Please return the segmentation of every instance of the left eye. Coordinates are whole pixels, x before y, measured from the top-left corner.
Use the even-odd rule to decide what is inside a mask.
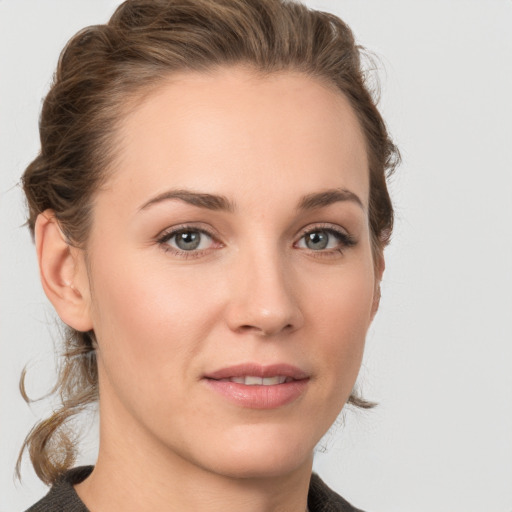
[[[344,242],[344,235],[333,230],[322,229],[308,232],[309,233],[304,234],[297,245],[300,248],[306,248],[315,251],[330,249],[345,245]]]
[[[211,237],[203,231],[188,229],[182,230],[169,234],[163,242],[178,250],[185,251],[203,250],[209,248],[213,241]]]

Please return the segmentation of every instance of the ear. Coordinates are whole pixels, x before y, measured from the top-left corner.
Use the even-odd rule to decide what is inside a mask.
[[[52,210],[47,210],[37,216],[35,227],[35,240],[41,280],[45,293],[63,322],[69,326],[79,331],[88,331],[93,328],[90,313],[90,293],[86,267],[82,251],[69,245],[63,234]]]
[[[374,293],[372,305],[370,323],[374,318],[376,313],[377,313],[380,302],[381,296],[381,284],[382,278],[385,268],[385,260],[382,251],[380,251],[375,266],[375,280]]]

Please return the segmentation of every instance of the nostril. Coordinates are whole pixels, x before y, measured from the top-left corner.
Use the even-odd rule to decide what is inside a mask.
[[[255,326],[249,325],[242,325],[237,329],[239,333],[248,332],[258,332],[265,333],[265,331],[261,328]]]
[[[244,325],[240,326],[237,330],[239,333],[252,332],[259,334],[263,336],[270,336],[279,332],[288,331],[293,330],[293,324],[286,324],[285,326],[279,327],[265,327],[261,326],[261,327],[250,325]]]

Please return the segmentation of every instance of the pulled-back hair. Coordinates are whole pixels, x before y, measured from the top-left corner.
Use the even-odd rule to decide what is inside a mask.
[[[369,217],[374,260],[378,260],[392,232],[393,211],[385,181],[399,160],[399,153],[390,139],[369,87],[361,60],[363,49],[356,45],[350,28],[335,15],[315,11],[291,0],[128,0],[119,6],[107,24],[87,27],[72,38],[62,52],[51,88],[44,101],[39,124],[41,152],[25,170],[22,181],[28,204],[28,225],[33,235],[36,217],[47,209],[51,209],[70,245],[85,248],[91,224],[92,199],[115,158],[116,128],[131,105],[174,73],[186,71],[208,71],[220,66],[246,65],[263,74],[287,70],[302,72],[337,88],[348,99],[358,118],[365,136],[370,172]],[[51,484],[74,463],[76,451],[75,440],[65,432],[68,421],[99,398],[94,332],[80,332],[68,327],[58,380],[52,392],[60,396],[61,406],[48,418],[35,425],[25,440],[18,462],[18,473],[22,453],[27,447],[37,475],[46,483]],[[372,406],[353,392],[348,401],[359,408]]]

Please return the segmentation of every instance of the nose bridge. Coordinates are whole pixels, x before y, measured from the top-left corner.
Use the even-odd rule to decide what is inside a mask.
[[[294,330],[302,325],[302,315],[294,288],[293,269],[286,260],[285,252],[275,241],[271,241],[268,237],[261,237],[249,246],[239,250],[237,261],[235,265],[236,270],[233,282],[234,289],[232,294],[230,303],[229,322],[232,329],[239,331],[251,331],[267,335],[277,334],[284,330]]]

